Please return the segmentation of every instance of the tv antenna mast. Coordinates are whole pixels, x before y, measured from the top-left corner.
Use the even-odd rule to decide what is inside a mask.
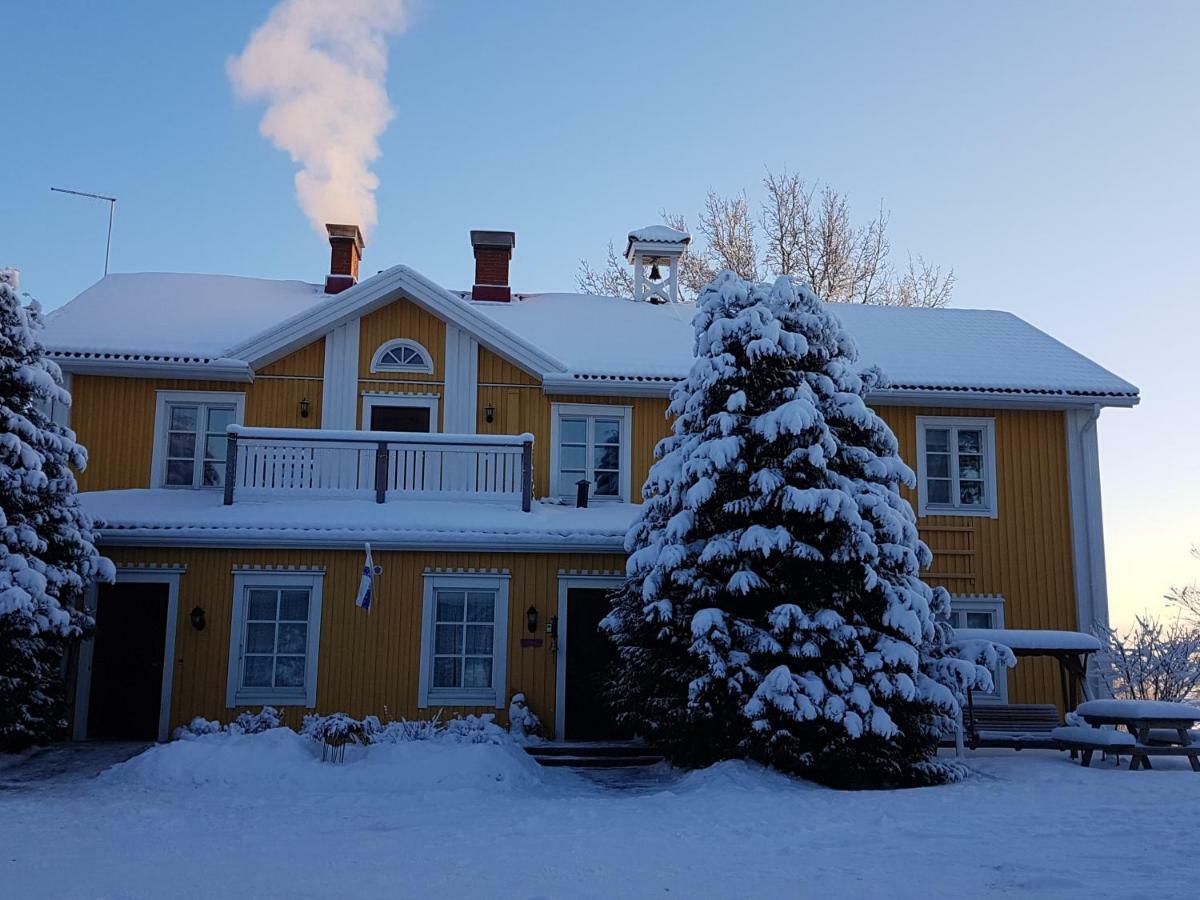
[[[111,245],[111,239],[115,206],[117,202],[117,198],[98,194],[54,187],[50,187],[51,191],[104,201],[109,203],[109,212],[104,269],[104,275],[108,275],[109,260]]]

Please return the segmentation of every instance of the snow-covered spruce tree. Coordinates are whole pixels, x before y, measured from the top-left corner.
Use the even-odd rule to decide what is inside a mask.
[[[898,489],[915,481],[888,426],[865,404],[865,392],[884,377],[876,371],[858,373],[855,347],[838,322],[808,289],[786,276],[772,286],[747,282],[726,270],[701,292],[698,302],[694,366],[672,395],[673,435],[660,443],[646,486],[641,516],[627,533],[628,576],[603,624],[620,649],[611,695],[620,718],[683,765],[700,765],[735,756],[750,756],[786,771],[838,786],[929,784],[952,779],[957,770],[934,759],[940,729],[960,714],[959,704],[968,686],[991,689],[987,668],[952,656],[947,593],[923,583],[918,571],[931,560],[929,549],[918,539],[914,513]]]
[[[78,504],[73,467],[82,469],[87,455],[70,430],[52,421],[47,412],[52,402],[70,403],[58,366],[46,358],[35,337],[42,321],[36,301],[24,306],[18,296],[15,270],[0,270],[0,751],[16,750],[55,737],[63,726],[61,662],[64,650],[92,624],[79,607],[84,591],[95,579],[112,580],[114,567],[95,548],[91,521]]]

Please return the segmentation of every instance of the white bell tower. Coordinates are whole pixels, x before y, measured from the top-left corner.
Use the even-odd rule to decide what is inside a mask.
[[[634,300],[658,303],[679,303],[678,277],[680,260],[692,238],[689,234],[663,225],[654,225],[629,232],[625,257],[634,267]],[[665,278],[661,270],[664,266],[667,270]]]

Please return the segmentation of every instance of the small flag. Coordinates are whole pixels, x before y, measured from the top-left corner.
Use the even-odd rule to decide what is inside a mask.
[[[374,580],[382,571],[382,567],[373,563],[370,544],[366,543],[365,548],[366,556],[357,596],[355,601],[356,605],[370,612],[374,599]]]

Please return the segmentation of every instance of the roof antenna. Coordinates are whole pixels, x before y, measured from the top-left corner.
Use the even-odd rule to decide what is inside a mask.
[[[103,195],[60,188],[51,186],[50,191],[106,201],[110,205],[107,234],[104,270],[104,276],[108,274],[113,219],[117,198]]]

